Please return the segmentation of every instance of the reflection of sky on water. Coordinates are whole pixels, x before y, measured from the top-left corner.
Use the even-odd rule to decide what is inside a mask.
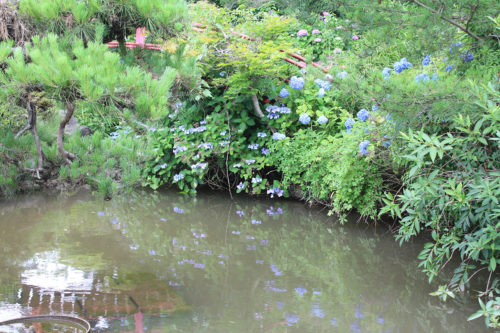
[[[95,316],[94,325],[107,331],[133,331],[139,325],[145,331],[155,328],[177,327],[186,331],[229,332],[252,332],[263,329],[272,331],[295,330],[302,332],[355,332],[405,330],[421,325],[419,332],[431,328],[436,332],[445,332],[453,322],[461,333],[466,315],[462,313],[449,318],[444,306],[436,306],[433,313],[427,311],[430,303],[425,276],[418,277],[413,257],[406,259],[391,237],[382,237],[354,228],[333,226],[324,214],[293,203],[276,201],[272,204],[251,200],[234,203],[222,198],[209,196],[207,200],[184,197],[141,194],[130,198],[118,197],[109,202],[85,201],[73,205],[70,210],[55,210],[56,215],[42,220],[56,237],[27,260],[20,275],[22,283],[44,290],[77,290],[94,292],[96,279],[124,283],[122,289],[133,288],[135,281],[126,279],[127,273],[146,272],[156,277],[155,283],[164,284],[183,298],[193,309],[180,315],[163,318],[164,313],[150,313],[133,308],[132,312],[118,316]],[[93,268],[92,261],[79,265],[79,259],[96,255],[103,260]]]
[[[43,291],[61,291],[68,290],[89,291],[92,289],[93,277],[93,272],[85,272],[61,263],[61,256],[59,251],[45,251],[47,252],[37,253],[23,265],[27,268],[21,273],[21,283],[39,288]]]

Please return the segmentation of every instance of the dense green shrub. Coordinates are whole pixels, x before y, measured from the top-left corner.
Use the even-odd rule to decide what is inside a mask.
[[[400,241],[406,241],[426,230],[432,230],[432,242],[427,244],[419,256],[423,269],[431,281],[453,257],[460,258],[461,264],[454,269],[454,274],[447,287],[442,289],[444,294],[449,288],[452,292],[463,290],[470,285],[474,272],[487,268],[490,274],[482,296],[491,297],[498,289],[498,279],[495,274],[497,265],[500,261],[498,249],[500,220],[500,94],[495,83],[475,89],[478,100],[477,104],[483,111],[481,115],[472,119],[468,116],[458,115],[453,120],[454,131],[443,134],[428,134],[423,130],[402,134],[407,147],[402,151],[402,163],[408,171],[405,175],[402,192],[396,196],[389,194],[385,200],[387,205],[381,212],[387,211],[400,218],[401,225],[397,237]],[[491,326],[498,327],[498,313],[495,317],[489,318]]]

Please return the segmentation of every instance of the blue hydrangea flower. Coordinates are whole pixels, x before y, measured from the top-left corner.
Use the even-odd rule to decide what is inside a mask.
[[[259,176],[255,176],[257,177],[252,178],[251,183],[252,181],[252,185],[253,184],[261,183],[262,182],[262,178]]]
[[[269,153],[269,149],[265,147],[264,146],[261,150],[261,153],[264,155],[268,155]]]
[[[283,275],[282,274],[283,272],[282,271],[278,269],[277,265],[271,264],[270,267],[271,271],[277,276]]]
[[[360,319],[365,318],[365,314],[363,312],[363,306],[361,304],[357,304],[356,307],[355,314],[355,318]]]
[[[206,142],[208,143],[203,143],[198,145],[198,148],[204,148],[205,150],[209,150],[213,149],[213,144],[210,142]]]
[[[430,80],[430,79],[427,73],[423,73],[421,74],[420,74],[415,77],[415,81],[418,83],[424,83]]]
[[[311,312],[313,315],[314,316],[320,318],[324,318],[325,314],[323,308],[322,310],[318,302],[315,302],[311,307]]]
[[[445,71],[450,71],[457,66],[453,65],[455,64],[452,64],[448,65],[445,69]]]
[[[424,66],[428,66],[430,63],[430,56],[429,54],[425,56],[424,56],[422,61],[422,65]]]
[[[387,67],[385,67],[382,71],[382,73],[384,77],[384,79],[388,79],[390,77],[391,69]]]
[[[287,89],[286,88],[282,88],[279,94],[279,95],[281,98],[285,98],[289,96],[289,93]]]
[[[222,71],[224,72],[220,72],[219,74],[221,77],[225,77],[226,73],[227,72]]]
[[[362,141],[359,145],[359,151],[361,155],[365,155],[368,154],[367,147],[369,146],[370,142],[369,140],[364,140],[366,141]]]
[[[282,106],[277,109],[280,114],[289,114],[291,111],[291,109],[285,106]]]
[[[174,176],[174,182],[178,182],[179,180],[184,179],[184,174],[180,173],[175,175]]]
[[[270,119],[278,119],[280,116],[280,108],[277,106],[271,105],[265,108],[268,113],[267,117]]]
[[[328,118],[325,116],[323,115],[319,117],[317,121],[318,121],[319,124],[324,124],[328,123]]]
[[[269,194],[271,198],[274,198],[275,193],[278,197],[282,197],[284,192],[284,191],[279,188],[272,188],[268,190],[267,189],[267,194]]]
[[[299,120],[303,125],[305,125],[309,123],[311,119],[309,115],[305,113],[304,113],[300,115]]]
[[[379,106],[375,104],[374,104],[371,109],[372,109],[372,112],[376,112],[379,108]]]
[[[324,88],[320,88],[317,95],[320,99],[322,97],[325,95],[325,90]]]
[[[473,60],[474,60],[474,54],[472,52],[468,51],[464,51],[461,56],[462,59],[465,64],[465,62],[469,62]]]
[[[412,63],[408,62],[406,58],[403,58],[399,61],[394,63],[393,66],[395,72],[400,73],[404,70],[410,67],[412,67]]]
[[[332,86],[330,82],[329,81],[325,81],[320,79],[317,79],[313,82],[319,87],[317,88],[322,88],[326,91],[330,90]]]
[[[391,145],[391,141],[389,140],[390,141],[385,141],[383,144],[384,147],[387,148]]]
[[[346,71],[342,71],[342,72],[337,73],[337,77],[340,79],[344,79],[348,74]]]
[[[348,132],[348,134],[351,130],[355,121],[353,118],[348,118],[345,122],[346,132]]]
[[[369,118],[370,114],[366,109],[361,109],[357,114],[358,119],[359,119],[363,122],[364,122]]]
[[[302,287],[297,287],[299,288],[295,288],[295,292],[301,296],[303,296],[307,291],[307,289]]]
[[[460,49],[462,46],[462,42],[458,42],[455,44],[450,45],[449,52],[451,53],[455,51],[455,49]]]
[[[303,89],[305,83],[304,78],[300,77],[300,78],[296,76],[292,76],[290,80],[290,87],[294,89],[299,90]]]
[[[285,318],[286,324],[289,326],[294,326],[299,322],[300,318],[297,314],[291,313],[286,313]]]
[[[278,132],[277,132],[273,134],[272,138],[277,141],[282,140],[286,138],[286,135]]]

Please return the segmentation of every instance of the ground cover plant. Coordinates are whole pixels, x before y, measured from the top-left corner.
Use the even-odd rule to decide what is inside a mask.
[[[176,186],[182,193],[194,195],[200,184],[237,193],[279,197],[292,197],[326,206],[344,222],[347,213],[357,211],[365,219],[383,220],[389,216],[397,220],[396,239],[404,242],[424,233],[432,234],[420,256],[422,268],[431,280],[454,264],[452,279],[435,293],[445,299],[467,291],[479,297],[482,310],[470,318],[484,315],[488,326],[498,327],[498,233],[500,208],[499,145],[500,6],[493,1],[442,1],[439,8],[431,1],[301,1],[264,3],[257,1],[186,2],[174,0],[142,1],[23,1],[2,7],[18,30],[0,30],[0,162],[0,193],[5,196],[49,184],[89,184],[105,197],[139,186],[151,187]],[[146,42],[159,45],[163,50],[127,49],[125,42],[135,42],[136,27],[145,27]],[[66,127],[72,116],[93,133],[67,135]],[[283,60],[294,53],[300,68]],[[106,43],[116,39],[120,46],[110,50]],[[483,282],[481,272],[488,272]]]

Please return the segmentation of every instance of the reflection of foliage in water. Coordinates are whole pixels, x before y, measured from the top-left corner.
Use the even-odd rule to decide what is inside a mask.
[[[124,283],[126,289],[141,282],[128,278],[139,272],[145,276],[153,276],[175,288],[188,303],[194,304],[191,316],[175,324],[196,327],[197,331],[256,331],[264,328],[270,331],[298,328],[302,331],[331,331],[334,325],[338,331],[379,330],[403,325],[403,330],[415,327],[420,331],[432,331],[435,326],[462,332],[463,320],[445,314],[451,307],[414,301],[429,286],[418,276],[415,264],[406,261],[403,249],[382,245],[381,238],[361,231],[330,225],[322,214],[305,210],[301,205],[277,201],[271,210],[268,202],[231,202],[218,197],[201,195],[195,199],[168,194],[135,193],[127,196],[117,197],[110,202],[82,201],[75,202],[70,209],[52,211],[28,231],[27,237],[39,251],[57,246],[65,263],[84,270],[100,270],[109,276],[117,272],[114,282]],[[161,325],[170,325],[170,320]]]

